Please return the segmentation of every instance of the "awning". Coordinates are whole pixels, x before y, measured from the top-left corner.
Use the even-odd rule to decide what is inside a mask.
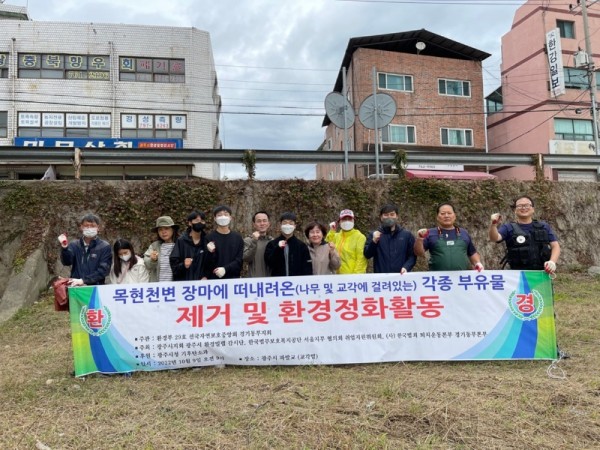
[[[406,170],[406,178],[429,178],[444,179],[467,180],[486,180],[495,179],[498,178],[494,175],[483,172],[471,171],[443,171],[421,170]]]

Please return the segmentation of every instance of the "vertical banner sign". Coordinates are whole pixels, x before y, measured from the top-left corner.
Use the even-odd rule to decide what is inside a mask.
[[[76,377],[94,373],[122,373],[224,364],[237,365],[300,365],[370,363],[397,361],[543,359],[556,359],[557,352],[551,279],[544,271],[457,271],[440,273],[419,272],[402,275],[391,274],[340,275],[279,278],[262,278],[79,287],[69,289],[72,339]]]
[[[565,93],[565,87],[563,66],[562,57],[562,52],[559,28],[555,28],[546,34],[546,43],[548,58],[550,81],[550,89],[553,97],[557,97]]]

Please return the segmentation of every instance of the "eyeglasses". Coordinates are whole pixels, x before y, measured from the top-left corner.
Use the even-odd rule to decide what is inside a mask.
[[[519,204],[514,206],[516,207],[514,208],[519,209],[528,209],[534,205],[530,204]]]

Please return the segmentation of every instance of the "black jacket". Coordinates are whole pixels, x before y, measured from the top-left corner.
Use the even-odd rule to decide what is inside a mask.
[[[266,264],[271,270],[271,276],[294,276],[311,275],[313,274],[311,257],[307,245],[294,236],[288,238],[286,244],[288,256],[288,263],[287,265],[288,271],[286,271],[286,266],[285,253],[284,249],[279,247],[279,241],[285,241],[285,236],[279,236],[268,243],[265,249],[264,259]]]
[[[204,233],[201,233],[200,243],[194,244],[193,239],[189,236],[189,231],[185,231],[177,240],[170,255],[170,263],[173,274],[173,280],[178,281],[199,280],[204,277],[208,277],[206,259],[207,252],[206,245],[206,238]],[[185,258],[193,258],[192,264],[189,268],[185,268]]]

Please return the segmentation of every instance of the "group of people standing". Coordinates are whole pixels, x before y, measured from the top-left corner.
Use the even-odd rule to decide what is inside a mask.
[[[309,275],[366,273],[369,259],[373,258],[374,273],[394,273],[403,274],[412,270],[418,258],[429,252],[429,267],[430,271],[484,270],[484,266],[467,230],[456,225],[456,213],[452,203],[441,203],[437,209],[437,227],[419,229],[416,237],[399,223],[398,206],[386,203],[379,211],[380,226],[366,236],[355,227],[355,216],[353,210],[345,209],[340,212],[339,219],[326,226],[318,221],[309,222],[304,229],[305,242],[296,236],[297,216],[292,212],[284,212],[279,219],[279,237],[270,236],[271,218],[266,211],[255,212],[252,219],[253,233],[245,238],[231,228],[232,210],[226,205],[217,206],[212,212],[215,227],[210,233],[205,232],[207,218],[204,212],[194,211],[187,216],[187,229],[180,234],[179,228],[169,216],[159,217],[153,230],[157,237],[142,256],[136,256],[132,243],[124,239],[117,239],[112,246],[99,238],[100,219],[95,214],[86,214],[80,221],[81,238],[69,242],[64,234],[59,236],[62,264],[71,267],[70,286],[105,284],[106,277],[111,284],[240,278],[245,261],[249,277],[280,277]],[[505,263],[513,270],[544,270],[553,275],[561,249],[549,224],[534,219],[534,202],[529,196],[520,196],[513,204],[516,221],[502,224],[502,216],[498,213],[491,214],[488,238],[493,242],[505,242],[507,249]]]

